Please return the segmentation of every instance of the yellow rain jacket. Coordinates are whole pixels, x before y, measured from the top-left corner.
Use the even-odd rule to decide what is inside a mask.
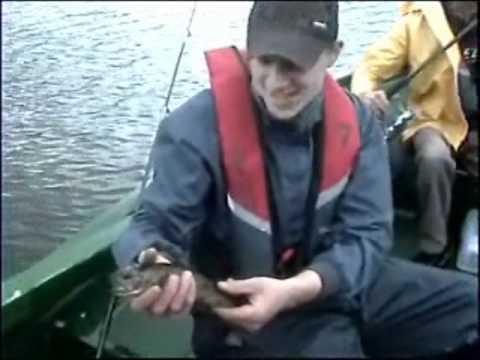
[[[406,1],[400,7],[402,18],[394,26],[390,33],[375,44],[368,50],[363,60],[354,73],[351,87],[353,92],[359,94],[378,89],[383,81],[407,71],[412,72],[422,64],[434,52],[448,43],[454,37],[440,2],[434,1],[418,2]],[[411,91],[408,100],[413,109],[417,109],[417,119],[403,132],[403,140],[407,140],[418,130],[424,127],[433,127],[439,130],[456,151],[468,133],[468,124],[462,110],[458,90],[458,72],[461,56],[458,44],[454,44],[449,50],[431,63],[411,82]]]

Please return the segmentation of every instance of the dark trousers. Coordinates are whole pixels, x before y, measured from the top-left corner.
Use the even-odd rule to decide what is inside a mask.
[[[474,342],[478,342],[478,281],[476,277],[467,274],[430,267],[395,258],[388,258],[377,277],[361,298],[357,309],[333,305],[326,302],[323,308],[321,303],[314,310],[280,315],[258,332],[250,335],[249,344],[239,347],[216,348],[216,353],[206,356],[237,357],[262,357],[266,356],[295,357],[383,357],[440,355]]]
[[[452,199],[452,191],[455,178],[456,162],[451,148],[439,132],[432,128],[425,128],[418,131],[409,142],[402,143],[398,140],[392,142],[389,148],[394,192],[404,193],[410,191],[415,193],[418,212],[418,236],[420,249],[428,253],[440,253],[446,248],[448,235],[447,228]]]

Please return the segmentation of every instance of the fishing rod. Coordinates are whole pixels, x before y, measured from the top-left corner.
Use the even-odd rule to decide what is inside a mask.
[[[114,311],[119,300],[117,296],[111,296],[111,297],[107,312],[101,331],[99,339],[99,343],[97,347],[97,350],[95,358],[99,359],[102,355],[105,345],[107,337],[108,336]]]
[[[186,46],[187,41],[191,36],[191,27],[196,11],[197,1],[194,1],[191,12],[190,17],[186,30],[186,35],[182,43],[177,59],[170,83],[165,102],[164,107],[164,113],[169,114],[170,112],[169,104],[175,82],[180,64],[183,57],[184,50]],[[153,159],[153,145],[149,153],[149,157],[144,170],[144,176],[141,185],[139,194],[134,209],[137,209],[139,205],[141,197],[142,196],[147,183],[152,165]],[[157,136],[153,139],[155,140]],[[158,128],[157,131],[158,134]]]
[[[197,1],[194,0],[189,21],[186,30],[187,34],[182,43],[177,59],[170,83],[164,106],[165,113],[170,114],[169,103],[181,61],[187,41],[191,36],[191,27],[196,10]],[[101,358],[105,347],[105,344],[109,334],[114,312],[119,300],[116,295],[112,295],[110,301],[100,334],[95,358]],[[153,147],[152,145],[148,158],[139,194],[134,209],[137,209],[139,205],[141,197],[143,194],[151,168],[153,160]],[[156,133],[158,133],[160,126],[157,129]],[[155,134],[154,142],[157,136]]]
[[[187,34],[181,46],[181,47],[174,70],[168,91],[164,107],[167,114],[169,114],[170,113],[169,104],[170,99],[175,81],[180,64],[186,44],[187,40],[191,37],[191,27],[195,13],[196,9],[196,1],[194,1],[189,22],[186,30]]]
[[[474,18],[461,32],[443,47],[439,49],[433,54],[420,66],[416,70],[410,74],[405,78],[399,81],[385,91],[388,100],[389,99],[409,84],[425,67],[431,63],[438,57],[445,52],[452,46],[460,40],[477,25],[478,19]]]
[[[452,46],[460,40],[477,25],[479,19],[474,18],[454,38],[443,47],[439,49],[434,53],[413,72],[403,79],[396,82],[385,90],[386,97],[389,100],[395,95],[409,85],[413,79],[431,63]],[[400,116],[398,116],[394,123],[388,126],[385,130],[385,140],[391,140],[415,118],[415,114],[411,110],[404,108]]]

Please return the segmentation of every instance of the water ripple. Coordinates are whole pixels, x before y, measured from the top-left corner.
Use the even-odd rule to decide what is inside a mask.
[[[192,2],[8,2],[2,3],[2,188],[2,247],[9,256],[2,259],[2,276],[7,277],[23,269],[46,255],[109,205],[114,203],[139,183],[155,131],[161,118],[166,94],[191,10]],[[197,3],[197,13],[192,26],[192,36],[186,48],[170,104],[172,110],[194,93],[209,86],[203,52],[209,48],[234,44],[244,48],[246,19],[252,2],[202,2]],[[389,2],[340,2],[341,17],[340,36],[346,45],[337,65],[332,70],[335,74],[348,72],[360,59],[363,49],[388,29],[398,13],[398,4]],[[358,19],[365,20],[359,27]]]

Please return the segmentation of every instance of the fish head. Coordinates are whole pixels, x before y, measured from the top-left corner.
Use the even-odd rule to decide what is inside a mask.
[[[134,296],[138,295],[147,289],[149,285],[145,276],[142,272],[139,266],[132,265],[120,270],[114,275],[113,284],[113,292],[116,296],[123,297]]]

